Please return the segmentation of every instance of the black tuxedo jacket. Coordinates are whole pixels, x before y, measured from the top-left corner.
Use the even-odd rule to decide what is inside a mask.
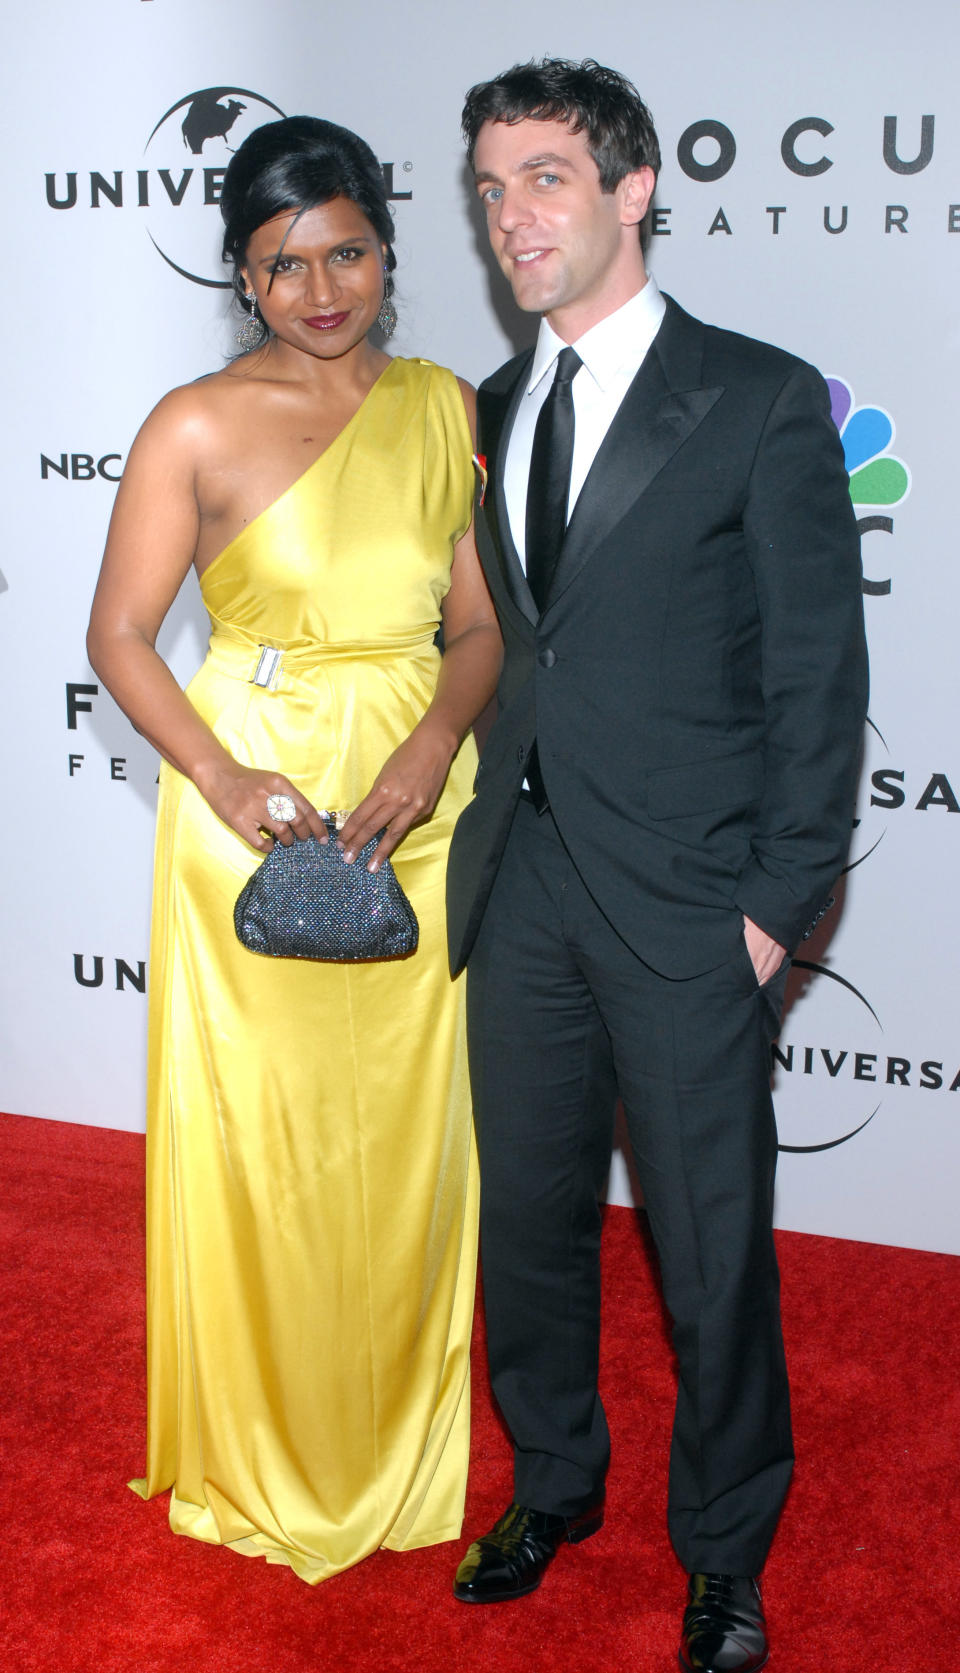
[[[822,909],[849,842],[866,702],[866,670],[859,542],[840,445],[823,381],[814,369],[774,347],[704,325],[669,300],[663,323],[595,458],[574,510],[543,614],[539,618],[511,537],[502,484],[506,443],[531,362],[530,352],[507,363],[479,388],[479,449],[490,473],[483,506],[477,508],[477,545],[503,630],[505,653],[496,720],[481,758],[473,800],[455,828],[448,878],[449,943],[454,972],[469,955],[502,855],[534,738],[553,818],[587,887],[616,930],[644,961],[669,978],[701,974],[732,956],[744,913],[790,950]]]

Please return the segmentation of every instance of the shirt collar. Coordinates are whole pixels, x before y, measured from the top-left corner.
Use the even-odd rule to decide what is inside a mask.
[[[619,308],[592,327],[572,345],[601,390],[605,390],[627,365],[638,369],[658,330],[666,309],[666,304],[654,278],[649,275],[644,287]],[[541,323],[526,393],[531,394],[554,364],[561,350],[567,345],[543,317]]]

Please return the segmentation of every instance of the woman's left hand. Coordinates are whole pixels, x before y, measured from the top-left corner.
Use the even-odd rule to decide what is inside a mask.
[[[370,791],[351,814],[340,832],[338,840],[348,862],[354,861],[362,848],[382,829],[384,834],[368,864],[368,870],[375,872],[413,826],[429,819],[435,809],[458,744],[428,719],[422,722],[386,761]]]

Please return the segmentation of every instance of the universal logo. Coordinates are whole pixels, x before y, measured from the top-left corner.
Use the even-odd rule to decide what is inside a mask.
[[[146,992],[146,963],[141,959],[134,965],[119,957],[109,961],[116,992],[131,989],[141,994]],[[102,955],[89,956],[76,952],[73,956],[74,980],[83,987],[90,989],[100,988],[104,985],[106,961]]]
[[[206,288],[230,289],[220,260],[221,228],[217,210],[228,160],[249,133],[286,113],[266,96],[239,86],[201,88],[178,99],[155,124],[144,146],[143,156],[134,166],[84,172],[77,170],[56,171],[45,175],[46,202],[51,209],[62,211],[80,207],[130,209],[140,215],[152,244],[164,261],[184,279]],[[382,163],[387,196],[394,201],[409,199],[413,192],[395,190],[392,163]]]
[[[783,1030],[773,1049],[773,1086],[781,1151],[797,1154],[810,1154],[835,1148],[861,1134],[879,1112],[889,1092],[905,1086],[928,1091],[960,1092],[960,1066],[915,1051],[903,1056],[888,1051],[880,1019],[866,996],[842,975],[824,965],[795,958],[788,984]]]
[[[953,772],[958,781],[955,789],[947,772],[931,770],[927,767],[908,769],[894,766],[885,736],[872,720],[868,718],[865,735],[864,753],[851,848],[845,870],[850,872],[872,856],[888,833],[888,814],[902,810],[924,813],[960,814],[960,774]]]

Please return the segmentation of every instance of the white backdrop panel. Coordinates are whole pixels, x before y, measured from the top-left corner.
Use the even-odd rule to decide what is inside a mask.
[[[403,12],[378,0],[357,11],[279,0],[268,11],[245,0],[102,0],[82,12],[42,4],[8,22],[10,147],[5,483],[8,535],[2,555],[5,855],[2,1107],[14,1112],[135,1129],[142,1124],[148,914],[156,760],[101,689],[86,663],[82,639],[117,473],[141,417],[167,388],[219,366],[232,341],[218,267],[217,187],[232,144],[276,111],[321,114],[360,130],[391,169],[398,229],[398,352],[423,352],[477,381],[531,335],[492,269],[467,184],[457,127],[464,88],[529,55],[596,56],[633,76],[656,115],[665,154],[649,260],[661,284],[695,314],[785,345],[849,386],[860,427],[887,463],[870,474],[868,445],[859,479],[873,691],[861,803],[841,906],[799,955],[774,1075],[782,1143],[777,1220],[794,1228],[960,1252],[954,1182],[960,1157],[960,1041],[955,1021],[960,761],[956,758],[956,580],[950,456],[960,335],[955,303],[960,252],[960,120],[953,74],[960,27],[953,3],[769,6],[611,7],[589,22],[578,0],[490,0],[482,13],[429,0]],[[206,630],[192,584],[165,627],[161,645],[184,681],[202,658]],[[610,1179],[613,1200],[630,1200],[621,1161]],[[213,134],[208,113],[219,104],[229,134]]]

